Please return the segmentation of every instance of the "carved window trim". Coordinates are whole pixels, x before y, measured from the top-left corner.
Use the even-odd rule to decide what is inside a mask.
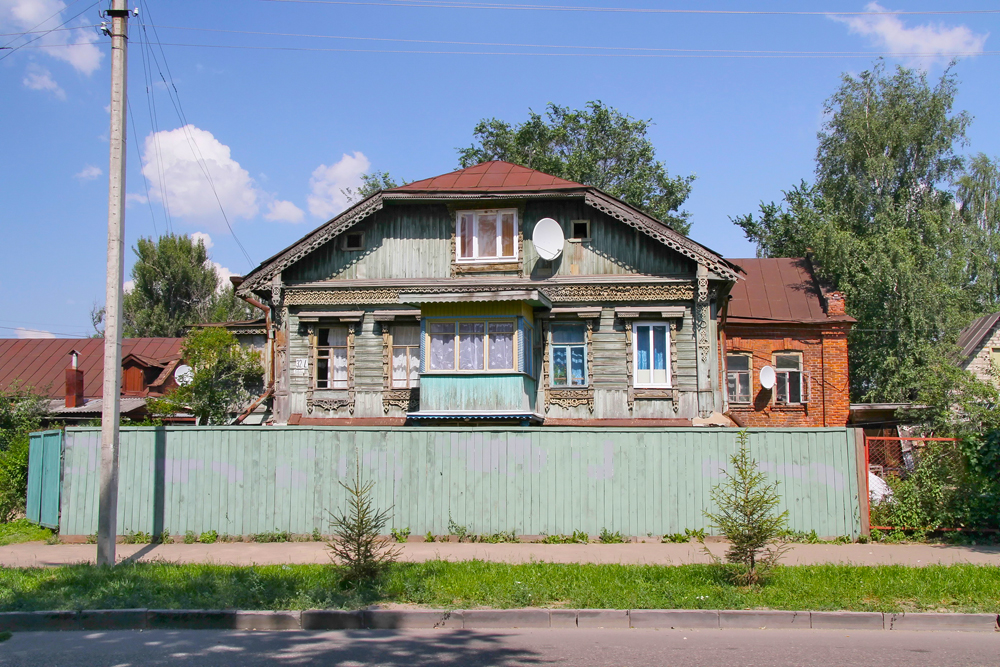
[[[679,410],[679,391],[677,387],[677,335],[679,320],[673,318],[666,320],[668,327],[668,346],[670,357],[670,387],[635,387],[633,381],[634,357],[633,334],[633,323],[631,319],[619,318],[623,326],[626,340],[626,375],[628,388],[627,393],[627,402],[629,413],[633,412],[635,399],[666,399],[672,401],[672,408],[676,414]]]
[[[586,327],[585,340],[587,358],[586,365],[587,385],[583,387],[556,387],[551,385],[550,377],[551,359],[551,324],[566,323],[565,321],[553,320],[541,322],[542,349],[542,369],[541,378],[544,390],[544,408],[547,413],[550,406],[554,405],[565,408],[587,406],[592,413],[594,409],[594,387],[592,370],[593,366],[593,321],[600,316],[592,318],[585,318],[584,322]]]
[[[310,323],[307,328],[309,339],[313,369],[311,373],[309,387],[306,393],[306,404],[307,410],[310,414],[317,408],[328,411],[335,411],[343,407],[348,407],[350,413],[354,414],[355,404],[355,339],[358,322],[349,322],[342,325],[347,327],[347,387],[327,388],[317,388],[315,380],[316,367],[317,329],[321,327],[321,323]],[[327,396],[328,393],[347,392],[346,398],[334,396]],[[321,328],[330,328],[334,326],[343,326],[339,324],[331,324]],[[318,397],[314,396],[316,391],[323,392],[323,396]]]

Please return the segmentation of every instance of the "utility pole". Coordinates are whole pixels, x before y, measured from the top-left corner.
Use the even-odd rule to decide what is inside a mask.
[[[116,559],[121,365],[121,349],[123,269],[124,244],[123,238],[126,152],[126,122],[127,32],[129,11],[125,0],[112,0],[112,8],[105,14],[112,19],[110,33],[112,42],[111,69],[111,99],[107,261],[104,370],[103,374],[101,455],[97,561],[98,565],[114,566]]]

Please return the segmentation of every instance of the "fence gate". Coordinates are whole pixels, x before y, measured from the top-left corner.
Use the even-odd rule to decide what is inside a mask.
[[[26,503],[26,516],[28,520],[49,528],[58,529],[61,481],[63,430],[52,430],[43,432],[31,433],[30,438],[28,485]]]

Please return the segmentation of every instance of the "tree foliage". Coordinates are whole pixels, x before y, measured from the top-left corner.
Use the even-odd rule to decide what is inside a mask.
[[[354,204],[377,192],[397,187],[406,183],[399,183],[386,171],[379,171],[377,170],[371,173],[361,175],[362,184],[356,188],[344,188],[341,192],[347,197],[349,204]]]
[[[952,110],[958,82],[950,68],[932,85],[925,74],[901,67],[890,73],[880,63],[857,76],[845,75],[839,90],[826,102],[826,120],[819,136],[814,184],[802,182],[785,193],[783,204],[761,204],[759,216],[747,215],[733,219],[757,245],[760,256],[801,256],[812,251],[821,277],[845,294],[848,312],[858,320],[849,340],[852,392],[856,400],[910,401],[928,376],[938,371],[943,349],[953,344],[961,327],[996,304],[997,256],[990,256],[991,241],[977,222],[996,198],[989,165],[981,161],[981,169],[965,172],[957,149],[965,144],[969,115]],[[952,185],[961,182],[957,197]]]
[[[356,583],[371,579],[398,558],[399,550],[383,534],[391,516],[391,508],[379,511],[375,506],[372,494],[375,481],[362,481],[359,467],[351,484],[339,483],[347,492],[347,510],[331,514],[331,525],[335,538],[327,544],[332,553],[333,559],[345,568],[344,581]]]
[[[776,512],[781,500],[777,492],[779,482],[767,484],[767,475],[759,469],[758,462],[752,458],[749,446],[749,435],[745,429],[738,433],[738,449],[730,459],[731,470],[721,469],[724,480],[713,488],[711,494],[718,511],[704,513],[730,542],[726,555],[728,561],[741,567],[737,577],[741,582],[750,585],[757,583],[762,575],[776,563],[783,550],[777,539],[786,527],[788,511]]]
[[[41,419],[46,414],[48,399],[23,386],[16,385],[5,390],[0,390],[0,522],[8,522],[24,511],[27,486],[29,439],[29,433],[41,427]]]
[[[148,399],[147,405],[153,414],[174,414],[182,412],[189,412],[195,415],[198,424],[227,424],[230,420],[230,414],[246,407],[255,395],[263,391],[263,371],[259,353],[249,348],[243,348],[232,334],[222,327],[207,327],[192,330],[186,337],[183,347],[183,360],[192,367],[193,377],[187,385],[179,386],[161,399]]]
[[[200,239],[196,242],[186,235],[167,234],[158,239],[140,238],[134,249],[137,259],[130,274],[135,286],[125,296],[123,302],[125,336],[133,337],[179,337],[184,335],[186,327],[202,323],[249,319],[255,316],[252,307],[236,297],[233,286],[220,287],[218,275],[208,256],[204,243]]]
[[[480,120],[474,129],[475,143],[459,151],[461,167],[465,167],[491,160],[507,161],[600,189],[632,205],[685,234],[689,231],[688,213],[680,210],[690,192],[693,176],[671,177],[664,164],[656,159],[655,150],[647,135],[651,121],[635,119],[599,101],[590,101],[585,109],[575,110],[550,103],[544,115],[531,111],[525,123],[513,124],[494,118]]]

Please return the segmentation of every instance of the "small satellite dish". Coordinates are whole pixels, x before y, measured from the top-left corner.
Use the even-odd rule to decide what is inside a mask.
[[[531,237],[536,251],[541,258],[550,261],[559,257],[562,253],[565,240],[562,227],[559,222],[551,218],[543,218],[536,223]]]
[[[179,385],[184,386],[190,384],[193,379],[193,371],[190,366],[183,364],[176,368],[174,375],[175,380]]]
[[[774,368],[770,366],[763,366],[759,373],[759,378],[761,386],[766,389],[770,389],[773,388],[776,382],[776,374]]]

